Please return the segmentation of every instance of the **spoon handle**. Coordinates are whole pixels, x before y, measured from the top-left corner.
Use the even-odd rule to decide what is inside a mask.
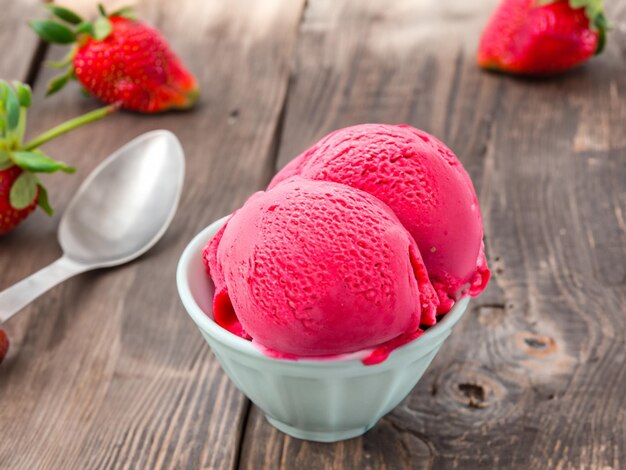
[[[19,311],[38,297],[59,283],[79,273],[86,271],[88,268],[63,256],[57,260],[37,272],[13,285],[0,293],[0,324],[6,321]]]

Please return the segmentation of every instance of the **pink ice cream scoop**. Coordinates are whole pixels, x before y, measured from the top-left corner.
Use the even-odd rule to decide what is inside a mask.
[[[482,220],[478,200],[469,176],[456,156],[440,141],[427,133],[406,125],[363,124],[338,130],[328,135],[295,159],[276,175],[269,188],[294,175],[308,179],[338,182],[366,191],[387,204],[414,238],[422,255],[432,283],[438,294],[440,302],[438,313],[444,313],[450,310],[456,300],[465,295],[476,296],[486,287],[490,274],[484,253]],[[425,324],[432,324],[429,319]]]
[[[296,177],[274,186],[272,190],[256,193],[237,211],[204,249],[204,259],[215,286],[214,318],[217,323],[237,335],[250,339],[278,357],[316,357],[342,354],[374,348],[368,363],[382,361],[390,350],[419,336],[421,319],[434,320],[438,300],[414,240],[387,205],[368,193],[337,183],[302,179]]]

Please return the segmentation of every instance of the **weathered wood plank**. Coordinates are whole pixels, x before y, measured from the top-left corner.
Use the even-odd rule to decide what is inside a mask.
[[[495,277],[485,295],[477,299],[434,363],[407,400],[364,437],[332,445],[310,444],[286,437],[267,424],[258,409],[251,412],[244,439],[241,465],[249,468],[294,468],[299,463],[314,468],[617,468],[626,460],[626,441],[623,391],[626,385],[623,349],[625,336],[626,213],[626,129],[626,65],[624,61],[626,4],[607,4],[614,27],[606,52],[587,66],[552,80],[525,80],[480,72],[473,59],[479,33],[496,1],[464,2],[459,0],[376,2],[309,1],[298,46],[278,160],[278,168],[329,131],[360,122],[405,122],[433,133],[449,144],[470,172],[480,197],[485,221],[487,251]]]
[[[0,68],[0,78],[7,80],[26,80],[39,43],[38,39],[27,26],[27,20],[35,17],[41,13],[39,0],[22,0],[18,1],[8,0],[0,0],[0,45],[1,51]]]
[[[14,345],[0,372],[0,468],[232,468],[235,462],[246,401],[227,379],[180,304],[173,279],[179,255],[191,237],[210,222],[240,206],[253,189],[263,186],[272,172],[275,131],[284,100],[303,1],[226,2],[182,0],[178,2],[139,2],[140,14],[158,26],[198,78],[204,95],[197,110],[151,117],[122,112],[47,145],[47,152],[79,167],[75,176],[55,175],[47,179],[52,202],[60,214],[82,180],[108,153],[144,131],[159,128],[171,129],[181,140],[187,156],[186,186],[178,213],[165,238],[141,260],[119,268],[87,274],[64,283],[30,306],[7,325]],[[38,213],[0,243],[0,286],[7,286],[53,260],[61,251],[54,240],[59,214],[50,219]],[[95,107],[94,101],[80,96],[76,87],[43,101],[42,95],[49,73],[39,81],[36,92],[39,99],[31,114],[31,130],[33,134],[66,118]]]

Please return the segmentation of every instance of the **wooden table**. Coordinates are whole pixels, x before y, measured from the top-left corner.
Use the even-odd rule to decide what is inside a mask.
[[[188,172],[180,210],[166,236],[150,253],[130,265],[75,277],[38,300],[5,325],[14,344],[0,371],[0,469],[193,468],[392,468],[568,468],[619,469],[626,461],[626,1],[606,2],[613,27],[605,53],[585,66],[555,79],[529,80],[480,72],[473,61],[478,35],[497,0],[313,0],[139,1],[137,5],[140,15],[158,26],[197,76],[204,92],[200,106],[190,113],[144,116],[121,112],[45,146],[47,152],[79,167],[76,176],[56,175],[46,178],[57,215],[49,219],[39,211],[11,234],[0,239],[0,288],[8,286],[60,256],[55,234],[60,216],[80,182],[105,156],[126,141],[147,130],[166,127],[179,135],[187,156]],[[410,123],[441,138],[455,151],[473,178],[483,209],[488,257],[495,277],[485,294],[471,303],[472,308],[408,399],[363,437],[335,444],[304,443],[277,432],[228,380],[180,304],[173,279],[178,256],[191,237],[215,219],[239,207],[254,190],[264,187],[275,170],[330,130],[360,122]],[[44,101],[45,84],[51,75],[42,62],[64,51],[41,46],[23,22],[43,13],[36,0],[0,0],[0,77],[33,81],[37,100],[30,115],[30,135],[97,105],[73,88]]]

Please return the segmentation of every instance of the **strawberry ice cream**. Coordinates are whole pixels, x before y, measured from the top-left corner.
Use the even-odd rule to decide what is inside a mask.
[[[237,335],[250,339],[271,354],[281,357],[318,357],[370,350],[369,363],[383,361],[390,350],[419,336],[419,323],[434,323],[438,299],[429,278],[416,243],[389,207],[374,196],[349,186],[330,182],[309,180],[296,177],[273,186],[272,190],[256,193],[231,217],[222,229],[207,245],[204,251],[204,260],[215,285],[214,318],[217,323]]]
[[[455,155],[440,141],[427,133],[406,125],[363,124],[338,130],[328,135],[295,159],[276,175],[268,187],[273,188],[282,181],[294,175],[313,180],[331,181],[348,185],[370,193],[390,207],[416,241],[440,301],[438,312],[444,313],[450,310],[456,300],[465,295],[476,296],[485,288],[490,276],[484,253],[482,220],[477,197],[469,176]],[[435,320],[427,317],[422,322],[430,326]]]

